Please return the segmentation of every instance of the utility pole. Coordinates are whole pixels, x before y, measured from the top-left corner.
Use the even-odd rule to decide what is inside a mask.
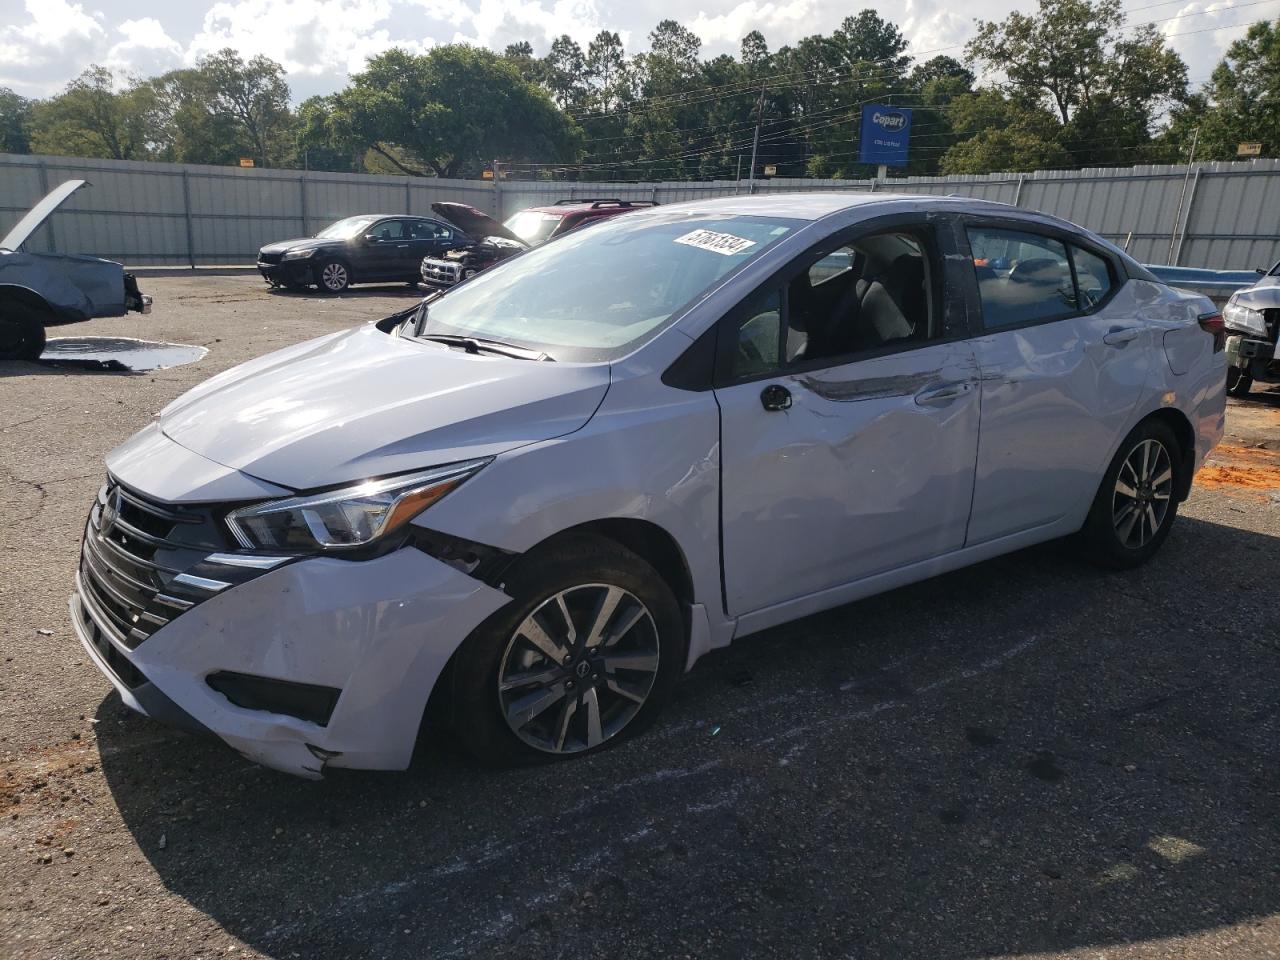
[[[738,193],[741,176],[741,167],[742,155],[740,152],[737,159],[737,169],[735,177],[735,195]]]
[[[1173,264],[1175,245],[1184,202],[1190,177],[1198,142],[1199,126],[1193,130],[1193,137],[1186,169],[1171,233],[1169,247],[1166,262],[1169,266]]]
[[[754,134],[748,185],[748,193],[753,195],[755,186],[755,176],[757,153],[765,91],[765,85],[763,82],[758,102],[757,117]]]
[[[504,219],[503,214],[503,203],[500,182],[500,172],[499,161],[495,158],[492,162],[492,166],[494,190],[494,204],[496,212],[496,219],[501,222]]]

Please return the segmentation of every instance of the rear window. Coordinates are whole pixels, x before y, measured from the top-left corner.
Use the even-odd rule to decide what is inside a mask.
[[[1109,261],[1093,252],[1056,238],[1019,230],[976,227],[967,229],[981,302],[984,328],[995,329],[1063,318],[1094,308],[1108,297],[1117,282]]]

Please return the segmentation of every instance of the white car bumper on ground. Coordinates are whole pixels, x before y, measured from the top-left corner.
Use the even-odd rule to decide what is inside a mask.
[[[268,767],[316,778],[326,765],[372,769],[404,769],[410,762],[427,699],[453,651],[474,627],[509,600],[505,595],[411,546],[365,562],[322,557],[294,560],[221,589],[189,607],[141,639],[121,627],[154,619],[154,600],[164,603],[179,599],[159,591],[139,608],[138,572],[114,549],[88,546],[72,600],[72,623],[86,650],[131,708],[173,724],[212,732],[247,757]],[[95,507],[86,538],[96,538],[100,509]],[[199,566],[202,576],[212,569],[207,561]]]

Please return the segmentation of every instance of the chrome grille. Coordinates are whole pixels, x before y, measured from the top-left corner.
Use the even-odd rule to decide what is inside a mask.
[[[449,286],[457,283],[460,277],[461,265],[457,262],[427,258],[422,262],[421,269],[422,279],[428,283]]]
[[[79,585],[82,600],[95,624],[131,650],[176,616],[212,594],[184,582],[187,571],[227,545],[214,516],[206,510],[195,510],[159,504],[111,480],[100,490],[88,520],[81,552]]]

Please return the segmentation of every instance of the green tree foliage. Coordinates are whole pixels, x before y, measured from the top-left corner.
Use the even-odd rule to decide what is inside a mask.
[[[1068,164],[1083,165],[1142,161],[1158,118],[1187,96],[1186,65],[1150,23],[1127,33],[1120,0],[1040,0],[1036,14],[1011,13],[1003,22],[978,21],[978,33],[965,49],[971,61],[989,70],[1002,72],[1007,79],[1000,88],[1024,101],[1039,104],[1055,112],[1061,128],[1054,139],[1069,152]],[[970,156],[982,155],[976,145]]]
[[[1174,126],[1182,135],[1177,138],[1183,145],[1189,141],[1190,127],[1200,127],[1197,156],[1207,159],[1234,159],[1241,142],[1261,142],[1265,156],[1280,156],[1280,21],[1253,24],[1243,38],[1234,42],[1214,72],[1201,97],[1174,119]]]
[[[25,153],[29,151],[29,135],[33,106],[32,101],[20,96],[8,88],[0,87],[0,152],[15,153]]]
[[[115,78],[109,69],[96,65],[90,67],[68,85],[63,93],[36,105],[32,110],[30,148],[37,153],[130,160],[149,158],[162,145],[157,138],[162,137],[166,127],[164,106],[154,86],[144,81],[131,80],[120,92],[115,89]]]
[[[489,159],[568,159],[575,154],[578,130],[542,90],[525,80],[511,60],[487,51],[460,45],[445,45],[420,56],[396,48],[369,59],[366,70],[352,77],[350,86],[310,110],[308,142],[350,152],[370,150],[402,173],[418,176],[433,174],[444,177],[477,174]]]

